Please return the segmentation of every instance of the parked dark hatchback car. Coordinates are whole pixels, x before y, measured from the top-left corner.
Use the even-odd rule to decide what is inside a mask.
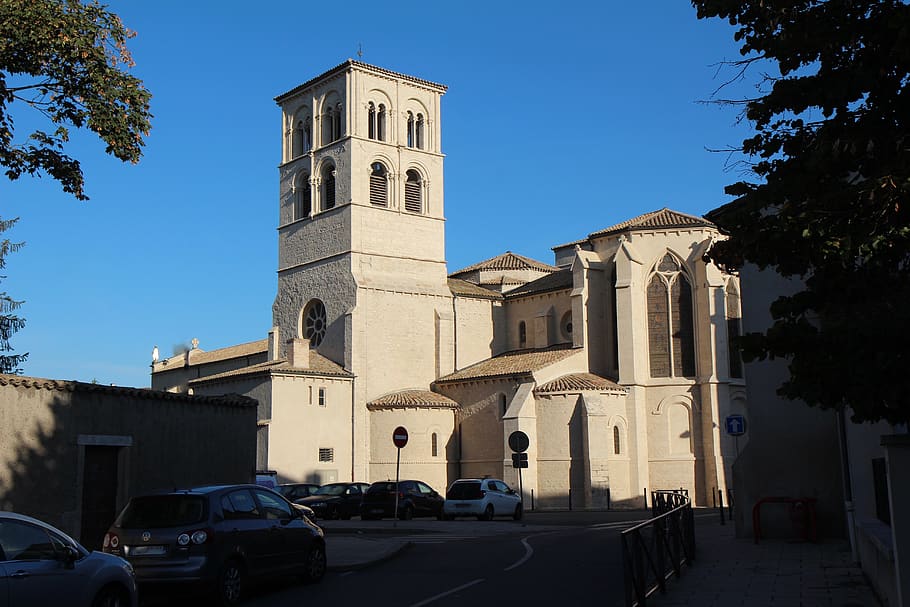
[[[364,493],[369,487],[369,483],[331,483],[321,487],[310,496],[296,501],[297,503],[311,508],[318,518],[333,519],[349,519],[360,514],[360,508]]]
[[[78,607],[135,607],[137,603],[137,590],[132,568],[129,563],[112,555],[89,551],[63,532],[34,518],[10,512],[0,512],[0,607],[24,607],[54,605]]]
[[[176,583],[189,585],[214,594],[222,605],[233,605],[239,601],[249,582],[276,575],[297,574],[307,581],[320,581],[326,570],[325,540],[322,530],[278,493],[258,485],[229,485],[204,487],[132,498],[105,535],[103,546],[104,551],[124,557],[133,565],[140,588],[154,590]]]
[[[300,499],[308,497],[317,491],[320,487],[320,485],[312,483],[290,483],[278,485],[275,489],[277,491],[287,499],[290,501],[295,502]]]
[[[434,516],[441,519],[444,498],[424,482],[416,480],[404,480],[397,483],[393,481],[384,481],[373,483],[366,492],[361,507],[361,519],[368,520],[396,516],[395,509],[396,493],[398,496],[398,506],[397,517],[403,520],[424,516]]]

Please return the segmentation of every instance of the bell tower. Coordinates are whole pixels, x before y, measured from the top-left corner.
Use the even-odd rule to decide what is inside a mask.
[[[275,98],[282,111],[282,162],[280,166],[278,291],[273,308],[273,324],[279,328],[281,339],[304,338],[321,353],[355,374],[354,432],[355,467],[367,465],[369,436],[366,401],[404,387],[426,387],[448,366],[453,330],[445,257],[443,162],[441,147],[440,106],[446,86],[356,61],[349,60]]]

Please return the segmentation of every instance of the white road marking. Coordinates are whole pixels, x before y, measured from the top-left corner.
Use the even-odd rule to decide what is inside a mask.
[[[410,607],[419,607],[426,605],[446,596],[460,591],[485,581],[485,579],[477,579],[429,598],[414,604]]]
[[[505,571],[509,571],[516,568],[520,566],[533,556],[533,549],[530,545],[527,538],[523,538],[521,541],[525,548],[525,555],[520,559],[508,567],[503,570]]]

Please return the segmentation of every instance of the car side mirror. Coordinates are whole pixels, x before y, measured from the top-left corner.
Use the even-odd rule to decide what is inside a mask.
[[[75,547],[69,546],[65,546],[60,556],[60,559],[66,569],[73,569],[80,555],[79,551]]]

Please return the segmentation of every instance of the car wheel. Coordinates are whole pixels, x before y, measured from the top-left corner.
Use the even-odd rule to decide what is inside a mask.
[[[106,586],[97,594],[92,603],[92,607],[129,607],[131,604],[127,592],[122,588],[114,586]]]
[[[491,521],[494,516],[494,509],[492,504],[488,504],[485,509],[483,513],[477,518],[480,520],[487,521]]]
[[[325,549],[323,545],[319,544],[314,544],[309,553],[306,560],[303,578],[306,583],[315,583],[321,581],[327,569],[327,562]]]
[[[400,520],[411,520],[414,514],[413,509],[410,505],[404,507],[399,516]]]
[[[245,574],[243,566],[238,559],[230,559],[223,567],[218,577],[218,586],[217,591],[219,600],[222,605],[229,606],[237,605],[240,602],[244,579]]]
[[[523,517],[523,507],[521,503],[520,503],[516,505],[515,510],[513,514],[513,519],[517,521],[522,519]]]

